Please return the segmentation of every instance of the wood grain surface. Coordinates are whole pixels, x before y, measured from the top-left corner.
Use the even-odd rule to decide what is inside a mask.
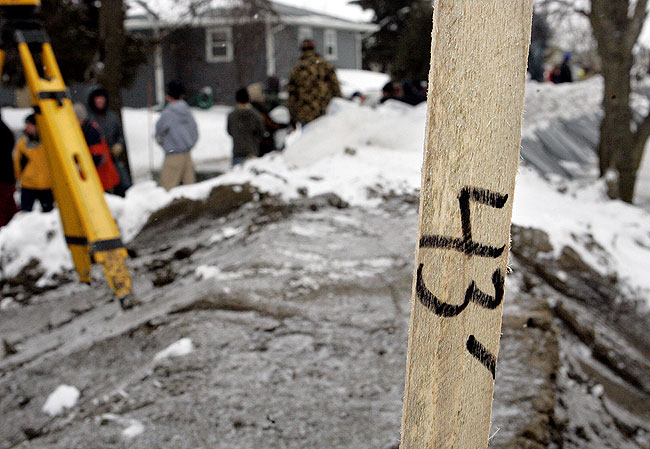
[[[521,138],[521,126],[533,0],[436,0],[434,4],[432,52],[420,210],[419,234],[414,277],[402,429],[401,449],[445,448],[464,449],[487,448],[494,386],[494,375],[500,337],[504,281],[507,269],[513,199]]]

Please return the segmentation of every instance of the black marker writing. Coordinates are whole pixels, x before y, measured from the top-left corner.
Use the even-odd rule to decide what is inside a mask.
[[[479,188],[464,187],[458,197],[461,216],[462,238],[458,238],[436,235],[422,235],[419,244],[419,248],[433,248],[455,250],[470,256],[497,258],[503,254],[506,246],[497,247],[481,244],[472,240],[470,200],[498,209],[504,208],[509,196]],[[416,284],[416,291],[420,303],[439,316],[448,318],[460,315],[471,302],[488,309],[495,309],[503,302],[505,277],[499,268],[492,274],[492,281],[495,291],[494,297],[480,290],[476,285],[475,281],[471,281],[465,292],[465,298],[461,304],[455,305],[442,301],[427,288],[422,276],[423,264],[420,264],[417,271]],[[471,334],[466,344],[467,351],[482,363],[495,378],[496,358]]]
[[[469,353],[473,356],[487,368],[491,372],[493,379],[495,378],[496,362],[495,357],[473,336],[475,335],[470,335],[466,343],[466,347]]]
[[[497,258],[503,253],[505,246],[495,247],[480,244],[472,240],[470,204],[470,199],[474,199],[474,201],[499,209],[503,207],[507,201],[509,195],[501,195],[497,193],[490,192],[484,189],[464,187],[458,197],[460,210],[463,238],[456,238],[434,235],[423,235],[420,240],[419,248],[429,248],[452,249],[466,254],[470,256]]]
[[[440,301],[426,286],[422,276],[423,264],[420,264],[417,271],[416,282],[416,288],[419,301],[426,307],[437,315],[445,317],[453,317],[458,315],[463,312],[470,302],[474,302],[485,308],[494,309],[500,305],[503,299],[504,291],[504,285],[505,279],[498,268],[493,274],[492,280],[495,290],[495,296],[491,296],[478,289],[474,281],[471,282],[467,289],[463,303],[459,305],[453,305]]]

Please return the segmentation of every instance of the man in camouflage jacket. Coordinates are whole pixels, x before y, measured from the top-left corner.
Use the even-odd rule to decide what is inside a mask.
[[[301,46],[302,54],[299,60],[291,72],[288,88],[289,94],[287,105],[293,119],[304,125],[325,114],[332,97],[341,96],[340,86],[333,66],[319,55],[315,50],[314,42],[306,39]]]

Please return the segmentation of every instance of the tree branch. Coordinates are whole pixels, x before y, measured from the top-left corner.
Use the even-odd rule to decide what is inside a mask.
[[[143,0],[134,0],[134,4],[135,3],[144,9],[150,15],[157,20],[160,20],[159,14],[152,10],[147,1]]]
[[[638,126],[636,131],[633,136],[634,142],[633,148],[638,146],[643,145],[650,137],[650,113],[649,111],[643,120]]]
[[[591,13],[585,9],[577,7],[573,0],[542,0],[538,3],[543,7],[550,5],[558,5],[571,12],[576,13],[588,18],[590,17]]]
[[[648,0],[638,0],[636,4],[633,16],[630,20],[628,29],[625,37],[626,43],[626,48],[631,51],[636,43],[641,32],[647,16],[647,8]]]

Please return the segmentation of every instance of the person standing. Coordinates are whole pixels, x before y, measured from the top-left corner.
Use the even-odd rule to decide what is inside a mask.
[[[159,185],[168,190],[181,184],[191,184],[195,182],[195,174],[190,153],[198,140],[198,127],[188,105],[183,99],[185,93],[184,86],[179,81],[173,80],[166,85],[166,99],[168,103],[155,126],[155,139],[162,147],[165,153],[165,157],[161,171]]]
[[[87,145],[96,168],[102,187],[105,192],[114,193],[113,189],[119,185],[120,181],[119,174],[113,162],[109,148],[98,124],[91,120],[84,105],[76,102],[73,106]]]
[[[13,158],[15,175],[20,184],[21,192],[20,209],[24,211],[32,211],[34,203],[38,200],[44,213],[52,210],[54,205],[51,176],[44,147],[40,141],[34,113],[25,118],[24,135],[17,142]]]
[[[15,187],[15,176],[12,155],[15,140],[12,132],[0,117],[0,227],[4,226],[8,223],[18,210],[14,199]]]
[[[233,141],[233,154],[232,165],[234,166],[243,163],[248,158],[260,156],[260,146],[265,134],[264,121],[262,117],[251,105],[247,89],[241,88],[236,93],[236,108],[228,115],[227,122],[227,130]]]
[[[315,51],[315,45],[313,40],[308,39],[302,42],[301,49],[302,53],[300,59],[291,71],[288,87],[289,95],[287,106],[294,120],[304,125],[325,114],[328,106],[332,98],[341,96],[340,86],[333,66]]]
[[[573,81],[572,69],[569,63],[571,60],[571,53],[566,53],[563,58],[563,62],[561,65],[559,70],[558,83],[572,83]]]
[[[271,106],[268,101],[262,87],[261,83],[255,83],[248,86],[247,89],[250,104],[255,111],[260,115],[264,123],[264,133],[260,143],[259,157],[261,157],[276,150],[275,137],[276,132],[284,126],[275,122],[270,116]]]
[[[89,119],[98,125],[105,139],[110,151],[115,166],[118,171],[120,178],[120,182],[114,189],[114,193],[123,197],[132,184],[126,163],[125,142],[122,125],[117,114],[109,108],[109,100],[107,91],[102,87],[97,87],[90,92],[88,99],[88,105]]]

